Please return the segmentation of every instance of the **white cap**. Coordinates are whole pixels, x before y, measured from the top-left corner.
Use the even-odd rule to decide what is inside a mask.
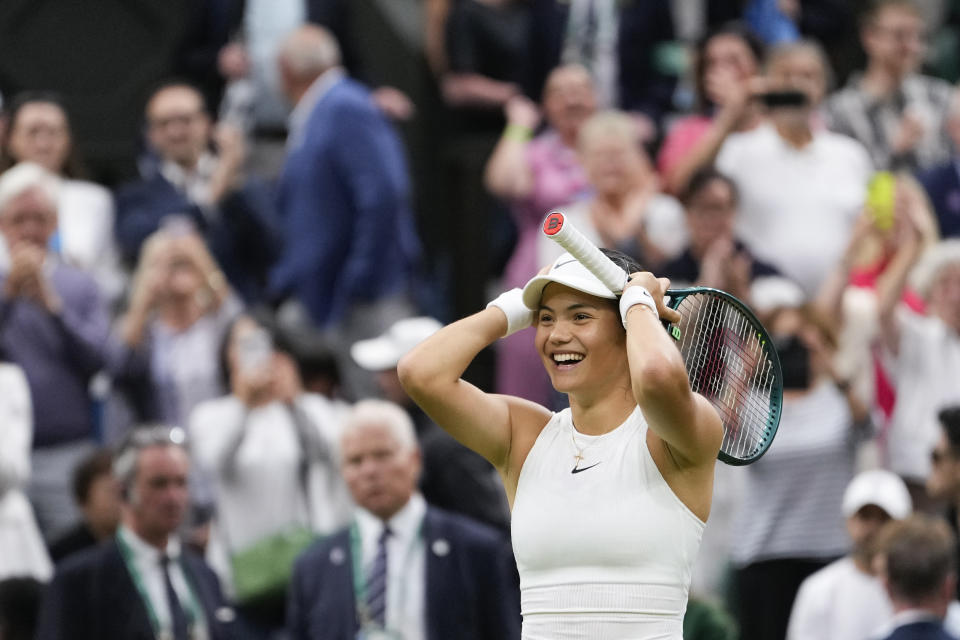
[[[364,369],[372,371],[382,371],[395,368],[401,358],[415,346],[444,326],[433,318],[425,316],[402,319],[396,322],[383,334],[375,338],[359,341],[353,344],[350,351],[355,362]]]
[[[875,469],[859,473],[849,484],[844,494],[842,506],[844,517],[851,517],[864,506],[875,505],[881,508],[893,519],[904,519],[912,513],[912,501],[906,486],[902,479],[894,473],[880,469]]]
[[[757,278],[751,284],[750,291],[752,308],[755,313],[765,313],[784,308],[799,308],[806,302],[806,296],[801,287],[787,277],[770,275]]]
[[[555,260],[547,274],[535,276],[523,288],[523,302],[528,308],[536,310],[539,306],[543,289],[551,282],[555,282],[594,296],[614,300],[618,297],[575,258],[570,253],[564,253]]]

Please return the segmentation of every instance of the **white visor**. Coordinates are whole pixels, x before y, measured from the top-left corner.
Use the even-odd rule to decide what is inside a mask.
[[[614,300],[618,297],[575,258],[568,253],[564,253],[555,260],[547,274],[535,276],[523,288],[523,302],[529,308],[535,310],[539,308],[543,289],[552,282],[558,283],[577,290],[598,297]]]

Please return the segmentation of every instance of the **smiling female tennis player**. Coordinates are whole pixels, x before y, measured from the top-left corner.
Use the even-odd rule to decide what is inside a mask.
[[[620,299],[567,253],[523,288],[504,292],[484,310],[448,326],[423,342],[401,361],[398,372],[408,393],[435,421],[465,445],[484,456],[500,471],[512,510],[512,540],[521,580],[524,640],[590,639],[680,640],[692,567],[711,504],[714,466],[722,438],[721,420],[707,400],[691,391],[683,360],[659,319],[678,321],[678,315],[662,303],[668,281],[643,271],[625,255],[605,252],[632,276]],[[516,397],[488,394],[459,379],[474,357],[494,341],[530,325],[536,325],[536,346],[555,388],[569,396],[570,409],[556,413]]]

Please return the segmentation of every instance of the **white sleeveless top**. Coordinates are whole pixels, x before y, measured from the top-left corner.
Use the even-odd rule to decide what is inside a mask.
[[[512,541],[520,576],[524,640],[680,640],[692,569],[705,525],[673,493],[659,471],[646,445],[647,423],[638,407],[619,428],[598,437],[575,433],[569,408],[555,414],[541,432],[521,468],[512,514]],[[583,459],[577,464],[578,449],[582,449]]]

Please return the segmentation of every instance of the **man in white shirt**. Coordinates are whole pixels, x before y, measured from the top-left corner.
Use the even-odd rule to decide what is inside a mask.
[[[415,640],[438,638],[509,640],[520,638],[519,596],[507,543],[494,529],[429,506],[415,489],[422,462],[413,425],[407,413],[394,403],[370,399],[356,404],[344,428],[341,449],[344,478],[358,507],[352,526],[316,544],[297,560],[290,591],[287,628],[293,640],[353,640],[358,637]]]
[[[811,575],[802,584],[795,600],[788,627],[787,640],[867,640],[892,619],[893,611],[880,580],[873,575],[871,563],[874,555],[878,532],[891,519],[899,520],[908,516],[912,507],[909,494],[903,481],[896,475],[884,470],[871,470],[860,473],[848,486],[843,499],[843,512],[847,519],[847,529],[853,544],[852,552]]]
[[[201,558],[184,548],[176,534],[183,520],[189,501],[188,485],[189,458],[184,447],[185,434],[182,429],[153,426],[135,429],[114,463],[114,469],[122,488],[124,503],[122,523],[114,540],[68,559],[60,566],[45,596],[37,638],[42,640],[156,637],[183,640],[202,638],[217,640],[234,637],[234,612],[225,606],[217,578]]]

